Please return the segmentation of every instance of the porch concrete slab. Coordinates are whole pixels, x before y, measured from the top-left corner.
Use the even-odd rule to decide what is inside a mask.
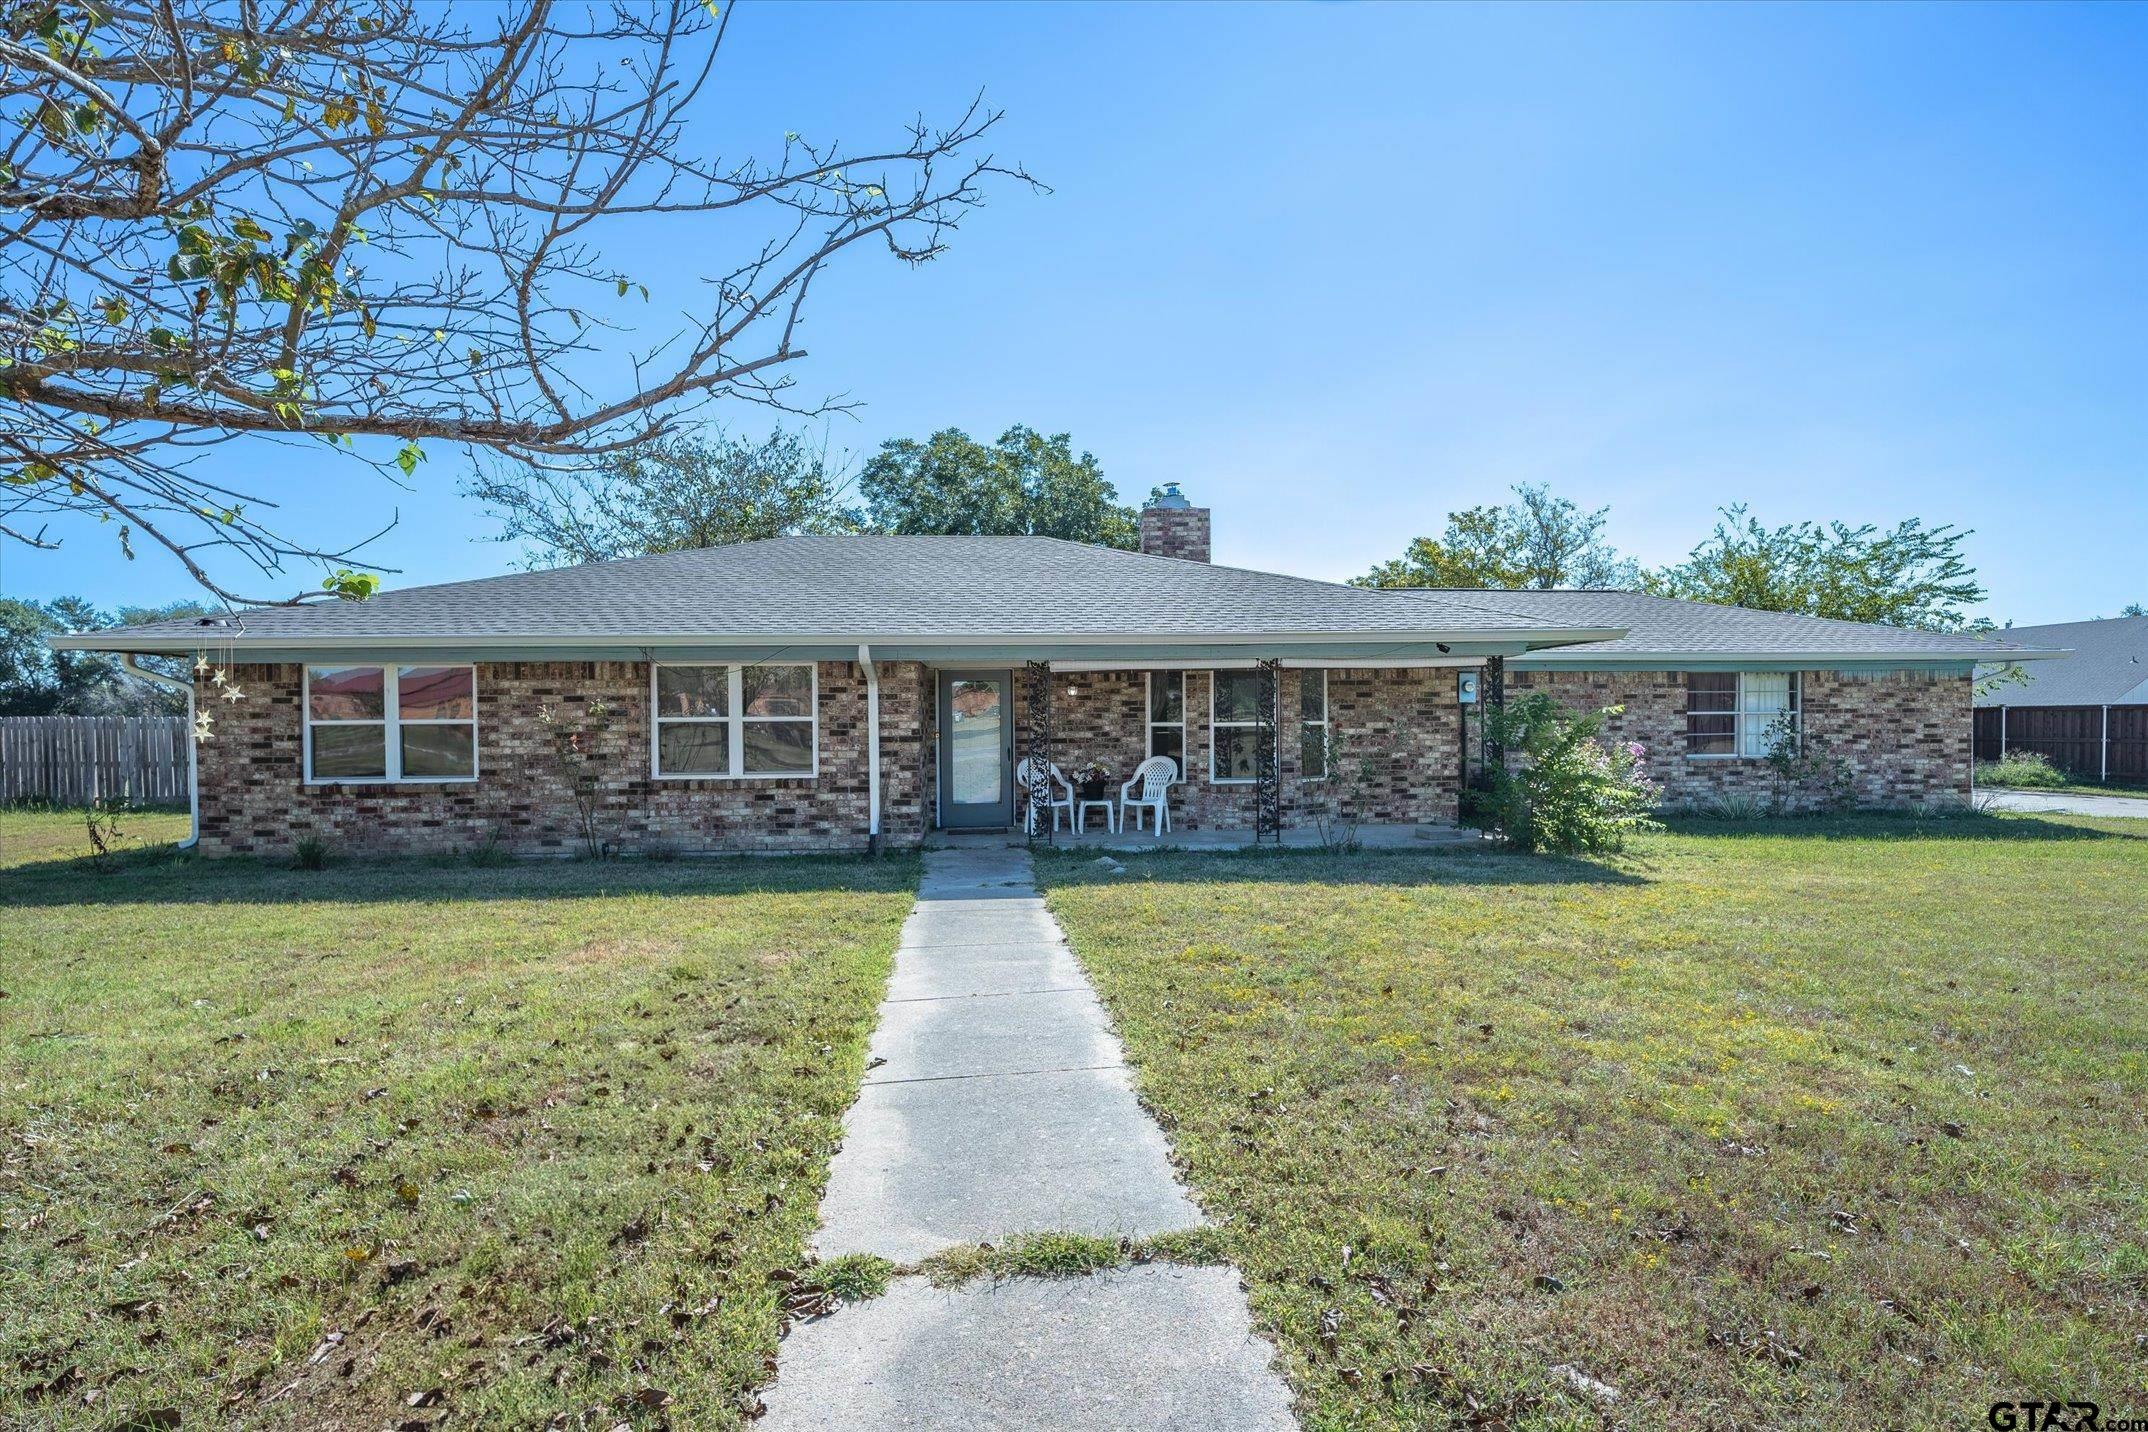
[[[874,1064],[865,1077],[866,1086],[899,1082],[1114,1066],[1124,1061],[1102,1007],[1085,983],[1054,988],[1039,983],[1031,993],[886,1002],[870,1046]]]
[[[1123,1066],[868,1085],[846,1118],[843,1145],[834,1162],[814,1246],[822,1258],[869,1251],[906,1264],[957,1244],[996,1241],[1014,1233],[1067,1231],[1138,1237],[1200,1225],[1203,1217],[1174,1178],[1163,1134],[1140,1107]]]
[[[1104,852],[1188,851],[1215,852],[1256,848],[1254,833],[1245,829],[1183,831],[1175,829],[1160,836],[1151,831],[1110,832],[1092,828],[1082,833],[1058,832],[1052,844],[1056,849]],[[1482,831],[1440,823],[1362,825],[1353,834],[1359,848],[1369,851],[1452,848],[1482,848],[1488,839]],[[1020,832],[973,833],[938,831],[927,833],[926,849],[967,855],[991,848],[1027,847],[1028,842]],[[1317,830],[1295,826],[1257,842],[1260,847],[1318,851],[1322,844]]]
[[[1085,978],[1070,948],[1061,942],[955,945],[900,950],[886,996],[890,1003],[929,998],[992,996],[1086,986]]]
[[[1193,1432],[1281,1432],[1294,1427],[1286,1388],[1269,1367],[1271,1348],[1252,1332],[1234,1270],[1147,1265],[1071,1279],[1019,1279],[938,1290],[920,1278],[898,1279],[887,1294],[793,1329],[784,1344],[779,1380],[766,1392],[764,1429],[1070,1429],[1164,1428]]]

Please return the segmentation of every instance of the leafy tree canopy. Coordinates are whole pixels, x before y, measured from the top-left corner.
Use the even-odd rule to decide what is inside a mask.
[[[1139,546],[1135,510],[1118,502],[1118,494],[1091,453],[1074,454],[1069,433],[1046,437],[1025,425],[1015,425],[988,447],[955,428],[943,429],[922,443],[909,439],[888,440],[863,469],[858,485],[871,527],[897,534],[1038,535],[1129,549]]]
[[[184,617],[211,615],[210,609],[187,599],[156,608],[126,607],[110,614],[77,597],[59,597],[46,604],[0,597],[0,716],[61,715],[176,714],[185,711],[183,696],[126,675],[117,657],[106,653],[51,651],[44,638],[64,631],[101,629]],[[184,675],[183,658],[140,658],[146,668]]]
[[[781,429],[759,440],[717,432],[662,440],[629,452],[604,456],[590,464],[562,470],[526,465],[479,476],[467,487],[503,525],[500,540],[526,544],[531,567],[556,566],[743,542],[790,534],[856,531],[863,517],[843,502],[845,479],[824,448]]]
[[[1769,610],[1927,630],[1951,630],[1990,625],[1970,622],[1964,610],[1987,595],[1960,549],[1970,533],[1951,526],[1928,527],[1919,519],[1908,519],[1885,531],[1872,524],[1798,522],[1769,529],[1738,505],[1722,509],[1715,531],[1683,562],[1648,575],[1644,589],[1665,596]]]
[[[1355,582],[1363,586],[1528,589],[1633,587],[1641,577],[1636,563],[1620,556],[1603,535],[1609,508],[1585,511],[1541,485],[1517,485],[1515,502],[1451,512],[1442,536],[1415,538],[1402,558],[1380,564]]]

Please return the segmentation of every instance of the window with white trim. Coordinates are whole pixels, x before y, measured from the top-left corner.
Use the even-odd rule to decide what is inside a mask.
[[[1780,733],[1787,731],[1794,743],[1801,740],[1801,694],[1798,672],[1690,672],[1686,674],[1687,700],[1687,754],[1693,757],[1766,758]]]
[[[653,775],[664,778],[754,778],[811,777],[817,775],[817,668],[811,663],[777,664],[658,664],[652,669]]]
[[[304,766],[308,783],[464,782],[477,779],[475,678],[473,665],[355,665],[306,667],[304,682]]]
[[[1209,778],[1215,784],[1253,783],[1256,771],[1261,684],[1261,673],[1256,670],[1219,670],[1211,672]]]
[[[1300,699],[1300,776],[1304,779],[1324,779],[1328,774],[1328,730],[1327,671],[1323,669],[1306,669],[1298,672]]]
[[[1147,740],[1146,753],[1149,757],[1167,756],[1176,763],[1179,779],[1186,778],[1185,755],[1184,673],[1180,671],[1150,671],[1148,675],[1147,704]]]

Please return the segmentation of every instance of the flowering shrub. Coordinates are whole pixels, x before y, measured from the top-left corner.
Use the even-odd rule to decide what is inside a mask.
[[[1623,708],[1576,715],[1541,691],[1486,710],[1487,741],[1503,748],[1519,769],[1495,766],[1489,771],[1490,789],[1480,803],[1492,829],[1510,843],[1526,850],[1578,854],[1618,850],[1630,833],[1659,828],[1649,814],[1658,803],[1658,790],[1645,771],[1646,749],[1638,741],[1608,748],[1596,738],[1604,719]]]

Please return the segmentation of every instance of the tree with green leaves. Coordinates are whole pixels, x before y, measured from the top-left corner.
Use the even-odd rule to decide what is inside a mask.
[[[1025,425],[1015,425],[988,447],[955,428],[943,429],[922,443],[911,439],[889,439],[864,467],[858,484],[870,527],[896,534],[1041,535],[1128,549],[1139,547],[1135,510],[1118,502],[1118,494],[1091,453],[1074,454],[1069,433],[1046,437]]]
[[[704,0],[562,6],[542,0],[456,6],[395,0],[0,0],[0,242],[0,537],[46,547],[92,522],[110,523],[124,550],[158,545],[213,594],[239,601],[228,568],[247,562],[276,582],[290,562],[328,569],[328,590],[355,597],[377,585],[351,540],[285,533],[265,514],[281,481],[322,481],[316,463],[292,461],[247,493],[209,451],[233,440],[348,453],[390,479],[410,479],[432,443],[542,464],[624,452],[663,436],[699,404],[733,398],[806,414],[837,408],[793,393],[807,294],[841,254],[877,250],[909,266],[937,258],[994,181],[1029,182],[1021,171],[976,152],[1000,116],[976,102],[943,128],[918,120],[893,139],[853,151],[805,139],[762,117],[725,115],[722,133],[781,136],[721,158],[694,152],[709,110],[739,91],[716,74],[732,6]],[[606,254],[624,241],[671,258],[663,272],[635,272]]]
[[[1401,558],[1382,563],[1354,582],[1361,586],[1507,589],[1630,588],[1641,580],[1636,563],[1620,555],[1604,536],[1609,507],[1585,512],[1569,499],[1553,496],[1544,485],[1514,486],[1515,502],[1450,512],[1442,536],[1416,538]]]
[[[760,440],[714,432],[665,438],[626,452],[604,455],[587,464],[555,469],[524,464],[480,474],[466,487],[503,526],[498,540],[524,544],[530,567],[548,567],[715,546],[792,534],[856,531],[863,516],[844,502],[846,482],[839,463],[831,463],[826,447],[781,429]]]
[[[1769,529],[1740,505],[1723,508],[1713,532],[1684,562],[1649,574],[1644,589],[1659,595],[1736,606],[1935,631],[1974,629],[1990,624],[1971,622],[1964,609],[1984,599],[1986,592],[1961,550],[1971,532],[1948,525],[1929,527],[1913,517],[1884,530],[1872,524],[1797,522]]]
[[[128,677],[113,654],[51,650],[45,638],[68,631],[93,630],[210,614],[203,605],[186,599],[155,608],[124,607],[112,615],[79,598],[63,596],[44,603],[0,597],[0,716],[57,715],[176,714],[185,710],[184,698],[171,690]],[[143,657],[144,667],[175,676],[187,676],[185,659]]]

